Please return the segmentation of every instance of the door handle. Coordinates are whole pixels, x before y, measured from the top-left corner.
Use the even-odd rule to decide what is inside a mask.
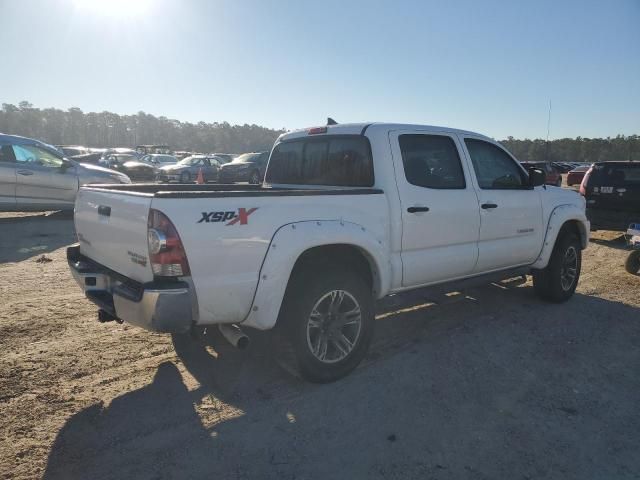
[[[481,205],[482,210],[483,209],[494,209],[498,207],[498,205],[494,203],[485,203]]]
[[[424,212],[428,212],[430,210],[429,207],[425,207],[413,206],[407,208],[407,212],[412,213]]]
[[[24,176],[28,176],[33,175],[33,172],[28,170],[18,170],[17,173]]]

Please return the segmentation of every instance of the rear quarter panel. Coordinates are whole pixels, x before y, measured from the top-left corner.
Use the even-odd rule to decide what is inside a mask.
[[[198,324],[225,323],[238,323],[244,321],[251,309],[259,279],[261,267],[274,235],[283,225],[304,221],[314,220],[318,221],[341,220],[362,226],[387,249],[389,244],[388,209],[384,193],[367,195],[260,196],[207,198],[155,198],[151,207],[161,211],[169,217],[179,233],[185,248],[198,301]],[[325,242],[336,243],[327,236]],[[286,249],[287,244],[277,246]],[[243,214],[237,215],[242,208]]]

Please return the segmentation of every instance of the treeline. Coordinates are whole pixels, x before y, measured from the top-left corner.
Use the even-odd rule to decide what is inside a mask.
[[[79,108],[71,108],[66,111],[54,108],[39,109],[24,100],[17,105],[3,103],[0,113],[0,132],[36,138],[55,145],[81,145],[93,147],[135,146],[141,144],[167,144],[175,150],[183,150],[203,152],[237,153],[266,150],[270,148],[281,131],[274,130],[254,125],[231,125],[227,123],[183,122],[140,112],[134,115],[120,115],[109,112],[93,112],[85,113]],[[640,160],[640,135],[625,136],[619,135],[614,138],[563,138],[547,142],[541,139],[529,140],[519,140],[509,137],[501,142],[521,161],[590,162],[612,160]]]
[[[518,140],[510,137],[500,142],[521,161],[579,162],[614,161],[627,161],[631,160],[640,161],[640,135],[625,136],[619,135],[614,138],[582,138],[584,137],[558,139],[547,142],[542,139],[528,140]]]
[[[140,112],[134,115],[120,115],[109,112],[84,112],[78,108],[71,108],[66,111],[54,108],[39,109],[24,100],[17,105],[3,103],[0,113],[0,132],[31,137],[56,145],[81,145],[91,147],[132,147],[143,144],[166,144],[175,150],[182,150],[202,152],[239,153],[270,149],[278,135],[283,132],[254,125],[231,125],[227,123],[184,122]]]

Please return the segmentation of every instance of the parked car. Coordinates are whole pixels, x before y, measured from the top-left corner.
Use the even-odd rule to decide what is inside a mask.
[[[135,195],[137,187],[83,188],[76,203],[75,224],[80,243],[67,251],[71,272],[88,298],[98,304],[102,321],[119,319],[154,331],[179,333],[215,325],[232,344],[243,347],[248,341],[240,326],[268,330],[278,325],[279,336],[295,360],[291,363],[305,379],[318,382],[333,381],[351,372],[364,358],[373,336],[375,300],[396,292],[433,285],[443,288],[461,288],[458,281],[485,283],[532,273],[535,292],[542,298],[559,303],[572,297],[580,276],[581,252],[590,238],[584,198],[571,189],[543,188],[545,173],[535,167],[526,171],[508,151],[491,139],[471,132],[437,127],[376,123],[334,125],[294,131],[280,136],[270,156],[265,181],[270,186],[208,185],[195,190],[191,185],[146,186]]]
[[[234,154],[222,153],[212,153],[211,155],[215,156],[220,160],[221,164],[225,164],[230,163],[232,160],[238,156]]]
[[[97,165],[99,164],[102,157],[102,153],[87,153],[85,154],[77,155],[70,157],[66,157],[73,160],[79,163],[85,163]]]
[[[175,165],[178,161],[174,156],[166,154],[148,154],[138,159],[130,159],[117,167],[118,170],[123,172],[129,176],[134,181],[141,181],[148,182],[155,181],[163,166]]]
[[[118,169],[127,162],[132,161],[138,160],[139,157],[134,153],[128,153],[122,152],[115,153],[110,153],[106,152],[101,158],[99,163],[106,168],[114,169]]]
[[[575,166],[567,163],[561,162],[552,162],[551,165],[555,169],[562,174],[567,173],[575,168]]]
[[[583,178],[580,188],[580,193],[586,198],[587,213],[596,229],[605,229],[623,231],[632,223],[637,222],[640,212],[640,162],[597,162],[592,165]]]
[[[547,162],[522,162],[522,165],[526,168],[536,168],[540,169],[544,171],[546,176],[545,183],[549,185],[560,187],[562,186],[562,177],[560,173],[555,169]]]
[[[580,166],[573,169],[568,172],[566,182],[568,186],[580,185],[587,171],[589,170],[590,166]]]
[[[64,157],[71,158],[79,155],[83,155],[91,153],[89,149],[83,146],[71,145],[56,145],[56,148],[62,153]]]
[[[175,156],[167,154],[147,154],[140,158],[140,162],[146,163],[146,164],[154,166],[158,168],[165,166],[176,164],[179,160]]]
[[[73,209],[76,194],[80,186],[93,183],[130,183],[130,179],[124,174],[93,165],[83,164],[64,158],[56,148],[37,140],[17,136],[0,134],[0,211],[50,210]]]
[[[246,153],[235,158],[229,163],[222,166],[220,170],[219,183],[227,183],[248,182],[252,184],[259,184],[263,181],[269,156],[269,152],[260,152],[256,153]]]
[[[158,172],[156,179],[161,182],[168,182],[191,183],[197,179],[199,172],[202,172],[203,178],[205,182],[217,181],[221,164],[220,160],[216,156],[198,155],[187,157],[175,164],[161,167]]]
[[[148,154],[171,154],[171,148],[167,145],[137,145],[135,151],[141,156]]]

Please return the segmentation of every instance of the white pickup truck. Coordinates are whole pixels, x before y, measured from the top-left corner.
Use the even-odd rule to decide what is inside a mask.
[[[155,331],[176,333],[217,323],[227,339],[242,346],[246,340],[241,328],[271,329],[277,326],[289,341],[300,374],[310,381],[325,382],[345,376],[362,360],[373,336],[375,300],[396,292],[468,279],[486,282],[532,273],[536,294],[553,302],[563,302],[573,295],[580,275],[581,250],[587,247],[590,225],[585,216],[585,201],[577,192],[544,185],[544,172],[534,169],[527,171],[497,142],[472,132],[429,126],[374,123],[323,126],[284,134],[276,142],[271,153],[263,185],[127,185],[83,187],[76,198],[75,223],[79,244],[67,249],[71,271],[87,296],[99,306],[101,320],[117,319]]]

